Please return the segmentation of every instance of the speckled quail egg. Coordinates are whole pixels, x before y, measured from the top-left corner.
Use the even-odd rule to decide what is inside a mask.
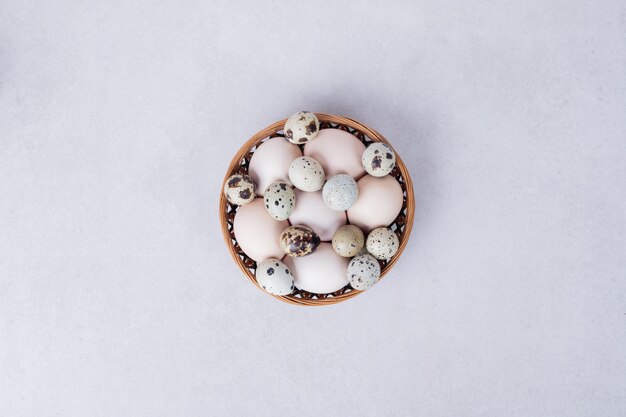
[[[321,243],[319,236],[309,227],[301,225],[295,225],[287,228],[283,231],[280,237],[280,248],[288,255],[294,257],[301,257],[315,252]]]
[[[380,227],[371,231],[368,235],[366,242],[366,247],[369,253],[378,259],[388,259],[394,256],[397,252],[399,248],[399,240],[397,234],[387,227]]]
[[[294,159],[289,168],[289,179],[294,186],[302,191],[311,192],[321,190],[324,184],[325,178],[325,173],[323,168],[319,162],[310,157],[299,157]]]
[[[382,177],[389,174],[395,166],[396,159],[394,150],[387,144],[381,142],[377,142],[369,145],[363,153],[362,158],[363,166],[367,173],[376,177]]]
[[[255,197],[255,192],[256,188],[254,180],[250,176],[243,174],[235,174],[228,178],[224,185],[224,193],[227,199],[231,204],[240,205],[244,205],[250,203]]]
[[[319,132],[319,128],[320,124],[319,121],[314,113],[306,111],[300,111],[289,117],[284,127],[284,131],[285,137],[291,142],[295,144],[304,144],[314,139]]]
[[[365,242],[364,234],[357,226],[351,225],[345,225],[338,228],[335,232],[332,238],[332,247],[337,254],[343,257],[352,257],[357,255],[364,246]]]
[[[274,258],[269,258],[257,264],[256,273],[256,278],[259,285],[267,292],[274,295],[287,295],[292,293],[294,289],[294,278],[288,267],[284,263],[279,260]]]
[[[264,201],[265,207],[270,215],[275,219],[280,221],[285,220],[291,215],[296,202],[296,198],[292,187],[283,181],[276,181],[268,186],[264,192]]]
[[[348,265],[347,276],[350,283],[353,288],[359,290],[366,290],[372,287],[380,277],[381,271],[379,262],[370,254],[362,254],[353,258]]]
[[[330,208],[337,211],[344,211],[350,208],[356,200],[358,195],[358,190],[356,181],[350,176],[346,174],[338,174],[329,178],[323,186],[323,199],[326,205]]]

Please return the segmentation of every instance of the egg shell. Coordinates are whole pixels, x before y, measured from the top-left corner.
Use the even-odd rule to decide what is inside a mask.
[[[300,157],[293,160],[290,166],[288,174],[291,183],[297,188],[303,191],[312,192],[321,190],[325,181],[325,173],[323,168],[319,162],[310,157]]]
[[[296,198],[293,190],[291,186],[283,181],[276,181],[268,186],[264,193],[264,201],[265,207],[269,214],[275,219],[280,221],[288,219],[296,203]]]
[[[364,232],[368,232],[375,228],[390,225],[395,219],[402,209],[403,203],[403,191],[396,179],[389,175],[379,178],[368,175],[366,175],[357,181],[358,191],[358,195],[357,199],[347,212],[349,223],[353,224],[361,228]]]
[[[360,290],[366,290],[372,287],[378,280],[380,278],[381,270],[379,262],[370,254],[364,254],[354,257],[349,263],[347,271],[347,276],[351,286],[355,289]]]
[[[324,185],[322,192],[324,203],[333,210],[344,211],[350,208],[356,200],[358,195],[358,188],[355,180],[350,176],[346,174],[339,174],[330,177]]]
[[[303,144],[312,140],[318,135],[320,123],[318,119],[314,113],[307,111],[300,111],[289,117],[284,127],[284,135],[291,143],[298,144]]]
[[[256,186],[253,179],[249,176],[244,174],[234,174],[228,178],[224,184],[224,193],[227,199],[231,204],[240,205],[244,205],[250,203],[255,197]]]
[[[335,231],[340,227],[346,224],[347,220],[346,215],[344,211],[336,211],[329,208],[324,203],[321,191],[313,192],[306,192],[296,189],[294,189],[297,203],[294,208],[289,218],[290,224],[298,224],[307,226],[317,233],[322,241],[330,241]]]
[[[291,184],[288,178],[289,167],[294,159],[303,155],[299,147],[288,142],[285,138],[280,137],[276,137],[267,140],[260,145],[255,151],[252,156],[249,165],[249,174],[257,185],[257,195],[262,196],[266,188],[273,182],[280,180]]]
[[[258,284],[267,292],[274,295],[286,295],[291,294],[294,290],[294,279],[288,267],[279,259],[271,258],[258,263],[256,269],[255,274]]]
[[[323,294],[335,292],[348,285],[347,270],[349,259],[340,256],[335,253],[330,243],[321,243],[316,252],[308,256],[302,257],[286,257],[284,262],[290,269],[294,276],[296,288],[309,292],[319,294]]]
[[[319,236],[309,227],[301,225],[295,225],[287,228],[281,233],[280,240],[280,246],[283,252],[288,255],[294,257],[300,257],[308,255],[316,251],[321,242]]]
[[[233,224],[234,234],[241,249],[252,259],[258,262],[270,258],[282,259],[285,255],[279,244],[280,235],[285,228],[289,226],[288,221],[277,221],[271,217],[265,208],[263,198],[257,198],[247,205],[238,207]]]
[[[390,229],[385,227],[381,227],[373,230],[369,233],[366,242],[366,247],[369,253],[376,258],[382,260],[391,258],[397,253],[399,246],[399,239],[396,233]]]
[[[357,226],[351,225],[344,225],[336,230],[332,238],[332,246],[336,253],[344,257],[352,257],[357,255],[361,250],[364,247],[365,241],[364,233]]]
[[[342,173],[346,173],[354,178],[359,178],[366,173],[362,164],[362,156],[366,146],[357,138],[344,130],[330,128],[321,130],[314,141],[308,142],[304,147],[304,155],[309,156],[317,160],[324,168],[327,177]]]
[[[387,144],[380,142],[376,142],[369,145],[362,155],[362,164],[367,173],[376,177],[381,177],[389,174],[395,166],[396,159],[394,150]]]

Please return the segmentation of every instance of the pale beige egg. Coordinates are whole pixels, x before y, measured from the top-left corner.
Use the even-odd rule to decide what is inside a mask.
[[[336,253],[343,257],[352,257],[357,255],[362,249],[364,247],[365,241],[364,233],[356,225],[344,225],[336,230],[332,238],[332,246]]]

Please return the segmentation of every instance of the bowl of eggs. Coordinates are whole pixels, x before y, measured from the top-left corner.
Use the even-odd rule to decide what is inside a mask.
[[[414,198],[411,179],[406,167],[391,145],[381,134],[357,121],[346,117],[301,111],[288,118],[274,123],[257,133],[244,144],[233,158],[226,173],[220,198],[220,221],[226,245],[234,260],[246,277],[260,289],[280,300],[294,305],[315,306],[334,304],[349,299],[371,288],[387,274],[400,257],[408,241],[413,224]]]

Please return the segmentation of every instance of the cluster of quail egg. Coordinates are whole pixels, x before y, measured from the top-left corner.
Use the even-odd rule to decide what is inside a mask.
[[[333,210],[340,211],[348,210],[358,198],[358,189],[356,181],[348,174],[339,174],[326,178],[323,166],[316,159],[306,156],[293,159],[288,174],[291,185],[284,181],[275,181],[267,187],[264,193],[264,204],[267,211],[273,218],[280,221],[288,219],[296,203],[296,197],[292,186],[306,192],[322,191],[323,200],[326,206]],[[388,227],[375,228],[366,235],[358,226],[347,224],[338,228],[332,238],[332,248],[339,256],[352,258],[347,268],[347,277],[350,284],[355,290],[366,290],[372,287],[379,279],[381,272],[380,260],[388,260],[396,254],[399,248],[399,240],[397,234]],[[257,283],[267,292],[276,295],[289,295],[295,290],[294,278],[288,267],[280,260],[272,258],[257,263],[256,272]],[[286,255],[294,257],[307,256],[316,251],[321,242],[320,237],[307,225],[290,225],[280,235],[280,246]],[[302,145],[315,139],[319,131],[319,121],[313,112],[301,111],[289,117],[284,127],[284,137],[293,144]],[[362,155],[362,164],[367,173],[376,177],[382,177],[389,174],[395,166],[395,152],[387,145],[380,142],[374,142],[367,147]],[[236,174],[228,178],[224,186],[224,194],[230,203],[236,205],[244,205],[254,200],[256,187],[254,180],[246,174]]]

